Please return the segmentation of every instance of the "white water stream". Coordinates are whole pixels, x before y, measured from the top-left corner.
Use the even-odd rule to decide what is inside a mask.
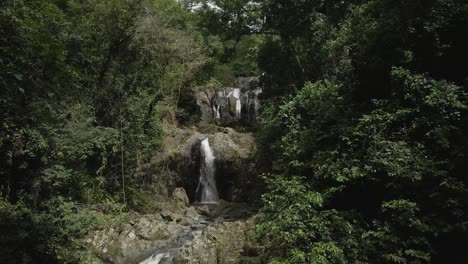
[[[233,96],[236,100],[235,117],[238,119],[242,118],[241,117],[241,110],[242,106],[240,98],[241,94],[241,92],[239,88],[234,88],[233,91]]]
[[[205,137],[205,139],[201,141],[201,146],[200,150],[202,159],[202,163],[200,165],[200,170],[199,183],[196,190],[196,194],[198,195],[198,199],[200,203],[217,203],[219,199],[219,196],[216,184],[216,177],[215,158],[212,150],[209,143],[209,139]]]
[[[173,263],[173,258],[170,253],[158,253],[153,255],[147,259],[139,263],[142,264],[166,264]]]

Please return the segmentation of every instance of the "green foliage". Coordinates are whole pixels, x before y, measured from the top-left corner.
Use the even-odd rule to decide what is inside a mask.
[[[468,52],[466,36],[468,8],[465,2],[456,0],[410,1],[340,1],[218,0],[212,1],[132,0],[79,1],[6,0],[0,4],[0,222],[2,237],[0,263],[55,262],[78,263],[93,256],[85,256],[83,236],[118,219],[123,211],[132,209],[147,213],[158,209],[149,203],[155,193],[165,196],[178,177],[165,166],[152,159],[161,149],[163,142],[163,122],[178,118],[183,125],[190,125],[197,113],[191,94],[201,87],[215,90],[233,83],[236,77],[262,73],[262,113],[258,130],[259,167],[266,175],[267,190],[258,223],[258,236],[265,244],[266,260],[275,263],[454,263],[466,260],[468,193],[466,174],[468,161],[468,100],[466,89]]]
[[[263,38],[260,34],[261,23],[260,14],[260,6],[257,1],[237,0],[216,0],[212,1],[200,1],[200,7],[195,10],[197,26],[213,59],[214,77],[226,85],[233,85],[235,77],[244,76],[254,76],[258,74],[258,69],[256,61],[259,46]]]
[[[92,207],[81,206],[76,204],[58,199],[49,204],[50,208],[48,215],[39,215],[35,217],[48,222],[53,233],[49,235],[50,242],[48,244],[50,250],[60,263],[80,263],[83,259],[87,257],[86,244],[85,238],[91,231],[103,229],[109,225],[121,222],[127,216],[120,214],[113,215],[121,212],[121,206],[109,200],[99,205]]]
[[[301,171],[303,167],[309,167],[312,165],[303,163],[319,146],[336,141],[341,123],[345,122],[346,114],[343,107],[343,98],[338,93],[340,88],[335,84],[327,80],[322,82],[308,83],[292,98],[280,105],[275,113],[275,109],[265,109],[260,120],[261,125],[258,132],[260,144],[272,149],[264,151],[275,153],[279,153],[285,157],[280,163],[276,162],[275,169],[282,171],[287,170],[297,173]],[[271,144],[272,140],[277,141],[279,144]]]
[[[4,246],[0,255],[7,256],[19,246],[17,258],[5,263],[27,263],[44,259],[44,263],[79,263],[85,258],[82,238],[91,231],[100,228],[103,218],[113,217],[114,212],[102,212],[102,204],[108,201],[119,208],[118,213],[125,209],[151,210],[151,205],[145,206],[138,195],[141,190],[151,190],[165,196],[176,180],[174,173],[151,159],[160,151],[163,137],[163,116],[160,110],[165,109],[171,113],[183,112],[186,96],[192,94],[192,87],[205,83],[209,78],[212,62],[197,30],[195,14],[175,1],[108,0],[104,1],[29,1],[7,0],[0,3],[0,166],[0,192],[3,197],[0,224],[10,229],[11,246]]]
[[[406,262],[429,263],[434,257],[434,233],[452,233],[460,227],[467,217],[465,213],[468,190],[461,177],[458,160],[463,159],[460,155],[468,141],[462,130],[467,113],[466,97],[462,88],[443,81],[436,81],[423,75],[415,75],[401,68],[393,68],[392,75],[394,79],[392,99],[374,101],[372,110],[358,118],[349,119],[341,89],[327,81],[307,84],[293,97],[279,106],[275,113],[268,109],[261,116],[260,143],[268,141],[268,148],[260,151],[279,151],[271,170],[294,175],[298,173],[306,176],[300,183],[294,177],[285,182],[283,178],[270,179],[267,183],[269,189],[264,197],[265,205],[261,212],[269,214],[260,219],[259,227],[272,226],[268,232],[260,229],[260,234],[268,233],[267,241],[271,241],[272,255],[286,257],[274,245],[302,252],[320,252],[327,256],[331,251],[336,259],[330,263],[341,263],[343,259],[349,260],[354,258],[357,252],[361,252],[360,260],[371,259],[383,263],[401,263]],[[322,241],[313,226],[302,226],[311,218],[316,225],[325,225],[328,221],[317,217],[330,211],[337,215],[330,225],[346,222],[369,242],[354,238],[354,247],[340,247],[343,238],[334,238],[329,241]],[[302,196],[310,192],[319,192],[324,199],[323,207],[313,207],[304,212],[292,206],[296,201],[302,205],[313,204]],[[307,238],[298,239],[285,236],[276,228],[284,218],[287,233],[303,232]],[[447,182],[454,184],[459,191],[455,192],[440,188]],[[328,249],[320,249],[312,245],[314,240],[318,243],[332,243]],[[319,257],[310,257],[311,261],[326,263]],[[372,196],[370,201],[362,191]],[[294,260],[293,254],[289,252],[289,258]]]
[[[466,12],[466,5],[458,1],[439,1],[393,2],[376,0],[362,3],[357,1],[299,1],[286,6],[279,1],[262,1],[267,19],[265,29],[275,32],[276,36],[268,37],[259,51],[259,68],[267,73],[264,77],[266,105],[260,118],[259,137],[259,158],[263,172],[284,175],[268,180],[259,232],[265,240],[270,261],[298,263],[444,263],[448,262],[459,263],[467,257],[456,240],[466,236],[468,182],[465,177],[468,142],[466,123],[468,119],[466,85],[462,80],[467,74],[459,71],[461,57],[467,59],[467,52],[458,48],[466,42],[455,35],[463,33],[467,23],[456,18]],[[306,213],[300,210],[292,212],[271,197],[290,197],[289,206],[298,200],[303,206],[308,204],[302,195],[317,192],[323,199],[323,206],[311,209]],[[265,231],[266,226],[288,225],[282,219],[292,223],[287,230],[292,234],[303,230],[305,238],[292,240],[276,229]],[[317,236],[313,226],[305,225],[308,212],[314,214],[314,223],[330,233],[327,237]],[[339,237],[339,225],[347,226],[353,232]],[[289,190],[289,184],[301,190],[293,196],[278,189]],[[335,217],[330,219],[318,217],[331,211]],[[301,183],[295,182],[293,175],[302,175]],[[274,246],[284,245],[286,252]]]
[[[266,242],[267,255],[274,256],[271,263],[346,263],[342,249],[355,250],[354,246],[348,242],[359,238],[355,236],[353,228],[347,220],[339,215],[335,210],[323,210],[323,196],[317,192],[312,192],[303,177],[267,176],[266,180],[268,188],[267,192],[263,197],[264,206],[261,210],[257,227],[257,233],[260,239]]]
[[[32,233],[30,229],[32,225],[31,212],[23,203],[18,203],[14,205],[1,198],[0,201],[0,217],[1,221],[0,230],[2,234],[2,241],[0,242],[2,247],[2,253],[0,256],[0,261],[3,263],[21,263],[23,259],[31,261],[31,257],[24,254],[28,247],[34,245],[34,243],[38,243],[39,238],[38,238],[37,233]],[[35,248],[40,250],[40,246]]]

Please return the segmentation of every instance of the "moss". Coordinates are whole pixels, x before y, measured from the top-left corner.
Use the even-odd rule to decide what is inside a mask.
[[[112,246],[108,248],[108,252],[106,253],[109,257],[109,259],[116,259],[120,251],[120,249],[117,245],[113,244]]]

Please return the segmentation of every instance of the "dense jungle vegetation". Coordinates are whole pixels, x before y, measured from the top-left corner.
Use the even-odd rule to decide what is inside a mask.
[[[468,2],[461,0],[255,0],[178,0],[4,0],[0,4],[0,263],[87,263],[82,238],[90,231],[124,219],[126,212],[151,212],[152,193],[166,195],[177,184],[177,175],[166,166],[152,160],[164,143],[164,123],[176,119],[180,126],[192,126],[198,117],[192,94],[201,87],[229,85],[239,76],[260,76],[263,85],[262,112],[256,132],[258,148],[257,165],[266,185],[257,222],[257,240],[264,247],[263,258],[266,263],[467,263],[468,257],[468,56]]]

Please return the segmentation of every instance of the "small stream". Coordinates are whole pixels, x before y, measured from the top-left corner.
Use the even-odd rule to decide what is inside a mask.
[[[185,229],[180,231],[180,232],[174,240],[170,242],[165,246],[157,250],[149,257],[141,262],[139,264],[171,264],[175,263],[174,260],[174,255],[176,250],[184,246],[188,242],[193,240],[197,236],[201,235],[204,229],[198,230]]]

